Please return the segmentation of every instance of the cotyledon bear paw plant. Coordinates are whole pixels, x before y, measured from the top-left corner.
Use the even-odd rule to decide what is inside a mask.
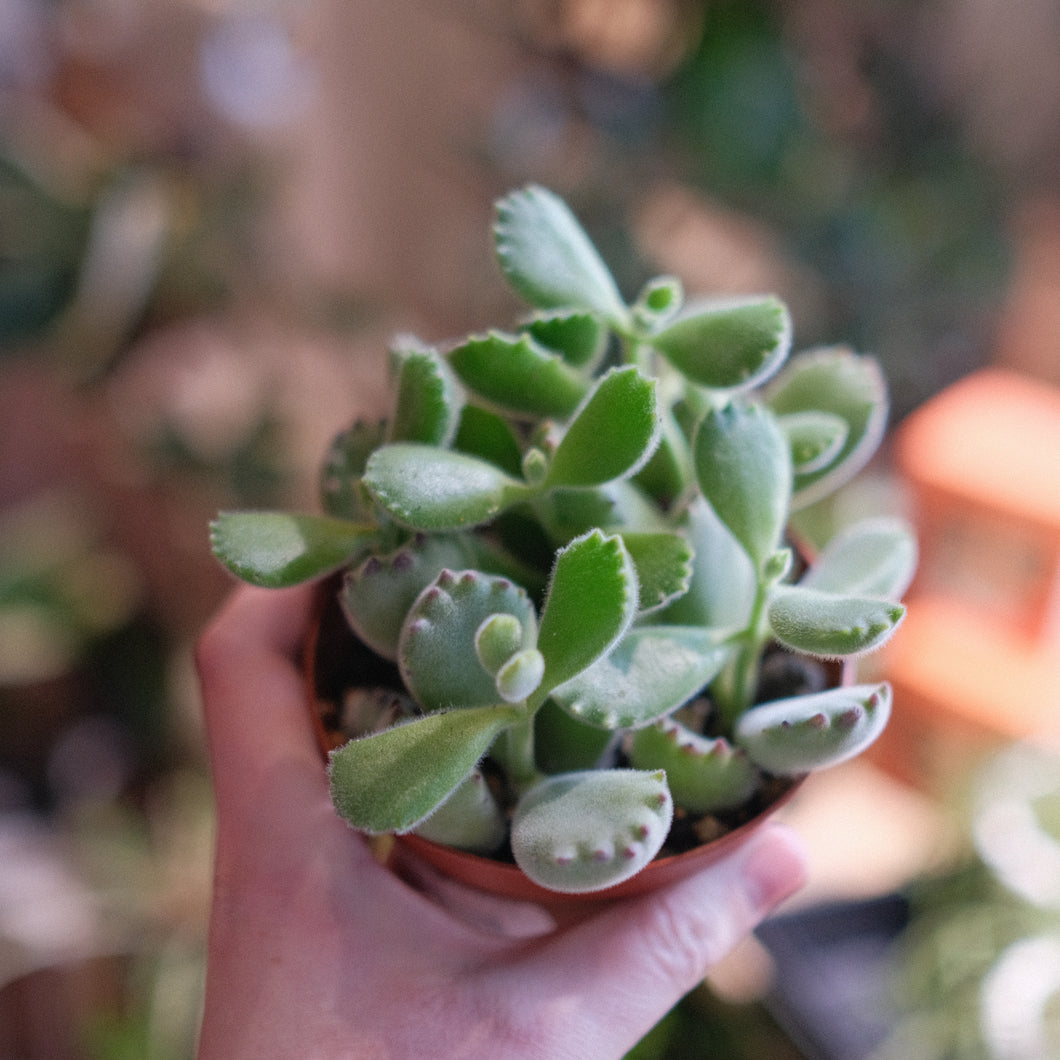
[[[577,893],[606,888],[638,873],[664,846],[673,823],[736,811],[769,784],[848,759],[877,738],[889,715],[891,692],[885,683],[824,687],[813,661],[860,655],[886,642],[905,614],[898,600],[912,576],[916,543],[904,523],[879,517],[841,530],[808,565],[789,527],[799,511],[845,482],[863,465],[882,437],[887,401],[877,363],[837,347],[792,356],[788,310],[773,296],[686,302],[677,279],[657,277],[628,305],[599,254],[562,199],[533,185],[497,203],[494,246],[503,275],[533,309],[514,329],[473,335],[443,350],[403,337],[391,349],[395,404],[386,421],[355,423],[329,449],[321,479],[323,514],[223,512],[211,527],[214,553],[234,574],[257,585],[281,587],[345,570],[338,593],[353,636],[394,666],[402,687],[387,699],[354,694],[349,741],[331,752],[329,774],[336,810],[356,828],[370,834],[410,832],[480,853],[502,850],[534,881],[554,891]],[[778,683],[777,674],[795,669],[798,683]]]

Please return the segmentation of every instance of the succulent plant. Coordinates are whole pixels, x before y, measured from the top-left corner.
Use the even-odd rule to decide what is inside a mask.
[[[395,404],[385,421],[355,423],[328,452],[321,477],[322,514],[227,512],[212,525],[213,552],[234,574],[257,585],[281,587],[342,572],[339,597],[352,634],[401,676],[385,711],[363,696],[351,740],[330,753],[329,776],[337,812],[365,833],[412,832],[481,853],[508,850],[528,877],[552,890],[575,893],[605,888],[636,874],[664,848],[675,814],[683,820],[738,811],[768,784],[846,760],[872,743],[887,721],[892,693],[886,683],[823,687],[814,660],[853,657],[882,645],[904,618],[900,598],[915,566],[915,538],[901,521],[879,517],[845,528],[812,558],[795,546],[789,527],[794,515],[852,478],[883,436],[888,399],[877,363],[841,347],[790,355],[792,325],[785,305],[773,296],[687,301],[676,278],[657,277],[628,305],[600,256],[562,198],[531,185],[498,201],[494,234],[499,268],[532,311],[509,330],[476,334],[441,349],[403,336],[390,349]],[[795,665],[796,683],[774,678]]]

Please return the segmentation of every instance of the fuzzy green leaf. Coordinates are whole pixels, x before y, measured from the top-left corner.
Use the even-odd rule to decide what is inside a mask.
[[[574,367],[586,369],[595,365],[603,355],[607,345],[608,329],[597,316],[589,313],[554,312],[537,314],[525,326],[527,332],[542,345],[561,354],[565,362]]]
[[[384,440],[387,428],[385,421],[370,422],[357,421],[353,426],[337,435],[331,444],[322,463],[319,484],[322,508],[328,515],[366,524],[374,520],[375,514],[371,496],[363,485],[362,478],[368,457]]]
[[[505,508],[526,496],[529,492],[527,487],[492,464],[465,454],[414,443],[397,443],[377,449],[368,460],[364,481],[375,498],[396,520],[415,529],[433,532],[466,529],[488,521]]]
[[[513,288],[538,309],[572,308],[590,310],[613,322],[624,321],[627,313],[614,279],[582,227],[563,200],[542,187],[532,185],[508,195],[497,203],[494,231],[496,253],[501,270]]]
[[[786,524],[791,484],[791,464],[788,444],[772,416],[761,407],[730,404],[722,408],[711,410],[700,424],[692,441],[696,473],[702,493],[719,518],[749,555],[759,571],[778,546]]]
[[[692,382],[713,389],[746,389],[757,385],[777,371],[789,353],[792,333],[791,319],[786,306],[774,297],[727,300],[690,306],[675,320],[651,339],[652,345]]]
[[[655,381],[646,377],[634,365],[611,370],[599,380],[595,388],[567,428],[550,463],[545,483],[548,488],[595,486],[633,474],[647,462],[658,443],[661,426],[657,405]]]
[[[513,706],[497,705],[435,713],[347,743],[331,753],[329,771],[332,798],[339,813],[356,829],[373,834],[409,831],[432,813],[467,778],[500,732],[521,719],[524,714]]]
[[[588,390],[588,381],[581,373],[567,364],[560,355],[548,351],[527,334],[512,336],[492,332],[484,336],[473,336],[449,353],[450,363],[461,380],[488,403],[516,416],[566,419],[574,412]]]
[[[735,737],[738,744],[745,749],[756,764],[773,774],[795,776],[841,763],[861,753],[880,735],[889,719],[892,699],[890,685],[884,684],[835,688],[825,692],[779,700],[754,707],[742,716],[737,726]]]
[[[416,834],[431,841],[475,853],[488,854],[497,849],[507,836],[507,819],[500,809],[481,771],[475,769],[431,815],[414,829]]]
[[[848,434],[848,427],[845,420],[832,414],[814,411],[792,413],[778,417],[778,424],[788,439],[791,450],[793,469],[797,475],[805,475],[828,467],[841,453]]]
[[[328,516],[274,512],[222,512],[211,525],[211,545],[214,555],[236,576],[252,584],[269,588],[287,587],[322,577],[342,567],[374,540],[375,528]]]
[[[524,590],[505,579],[470,570],[455,572],[445,570],[425,589],[409,610],[398,647],[398,664],[407,689],[426,710],[438,710],[454,707],[484,706],[501,700],[494,673],[479,661],[477,643],[483,624],[498,614],[512,615],[518,623],[520,632],[519,650],[535,647],[537,629],[534,608]]]
[[[878,363],[871,357],[857,355],[845,348],[824,348],[794,356],[771,383],[766,394],[767,402],[778,416],[808,411],[825,412],[841,418],[847,424],[847,437],[837,457],[824,467],[795,475],[793,509],[801,509],[827,495],[854,476],[874,453],[883,436],[888,412],[886,384]]]
[[[658,332],[667,321],[671,320],[680,310],[684,301],[683,286],[678,278],[671,276],[660,276],[650,279],[638,296],[632,307],[633,318],[640,331],[648,333]]]
[[[718,629],[744,629],[748,623],[756,592],[756,573],[749,556],[701,496],[691,502],[682,528],[687,535],[694,553],[692,577],[688,591],[667,608],[665,615],[667,621],[680,625],[702,625]]]
[[[339,599],[351,627],[358,637],[384,658],[396,660],[401,629],[409,609],[420,594],[443,569],[460,569],[470,565],[468,550],[460,536],[438,535],[421,536],[387,556],[370,556],[356,569],[347,573]]]
[[[496,673],[496,687],[500,698],[506,702],[519,703],[529,698],[540,685],[544,675],[545,666],[544,658],[536,648],[528,648],[514,654]]]
[[[639,583],[639,609],[642,614],[666,606],[688,590],[692,575],[693,551],[687,540],[679,534],[667,532],[622,532],[623,541],[635,564]]]
[[[500,468],[513,477],[521,475],[522,454],[511,424],[497,413],[474,405],[464,405],[453,448],[468,455],[477,457]]]
[[[644,726],[677,708],[690,699],[714,678],[731,654],[731,649],[719,643],[710,630],[697,627],[637,627],[628,632],[612,652],[572,679],[552,691],[552,699],[574,717],[587,724],[611,730]]]
[[[620,538],[595,530],[575,540],[559,551],[540,622],[537,645],[545,659],[546,671],[537,699],[542,700],[550,690],[575,676],[609,651],[627,630],[637,613],[639,593],[635,567]]]
[[[534,500],[534,512],[542,527],[553,541],[559,546],[595,527],[617,532],[626,527],[636,527],[647,532],[658,533],[666,532],[667,522],[661,510],[630,480],[619,479],[595,488],[558,488]]]
[[[672,718],[665,718],[634,733],[630,757],[635,769],[664,769],[675,805],[693,814],[714,813],[740,806],[752,795],[759,781],[758,771],[742,749],[734,748],[723,738],[709,739],[691,731]]]
[[[598,768],[606,761],[610,764],[609,752],[616,738],[616,733],[582,724],[550,699],[536,712],[534,726],[534,745],[535,761],[544,774],[553,774]]]
[[[517,806],[512,825],[512,847],[516,862],[530,880],[561,893],[583,893],[605,889],[633,876],[654,858],[669,832],[673,806],[662,771],[607,770],[565,774],[550,778],[530,790]]]
[[[862,520],[842,530],[826,545],[800,583],[804,587],[835,593],[875,596],[898,600],[911,582],[917,563],[917,541],[912,528],[902,520],[882,517]]]
[[[391,442],[416,442],[446,447],[455,436],[462,406],[462,398],[452,372],[436,351],[425,347],[398,347],[392,352],[396,367],[396,399],[394,416],[390,424],[388,437]]]
[[[651,457],[637,473],[635,480],[638,486],[665,508],[682,495],[693,479],[688,443],[671,410],[663,410],[659,443]]]
[[[475,632],[473,640],[476,655],[480,663],[486,671],[494,675],[518,652],[522,650],[524,643],[524,629],[521,620],[515,615],[508,612],[490,614],[479,626]]]
[[[768,620],[774,636],[783,644],[797,651],[824,658],[835,658],[862,654],[877,649],[890,638],[904,617],[905,609],[902,605],[877,597],[840,595],[798,586],[780,586],[775,589],[768,607]]]

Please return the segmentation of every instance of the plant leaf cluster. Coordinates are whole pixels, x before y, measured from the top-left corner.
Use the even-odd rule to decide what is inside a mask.
[[[352,631],[372,650],[395,664],[415,711],[387,729],[357,736],[331,754],[330,779],[337,809],[354,827],[372,833],[414,831],[484,852],[507,841],[525,874],[555,891],[580,892],[608,887],[638,872],[664,846],[674,813],[703,815],[737,808],[754,794],[765,775],[794,777],[851,757],[873,741],[887,721],[891,692],[885,684],[857,685],[757,702],[761,662],[771,644],[820,660],[857,656],[886,642],[905,614],[899,601],[915,567],[916,545],[906,525],[884,518],[856,524],[834,538],[807,569],[788,538],[791,515],[847,481],[863,466],[882,436],[888,400],[877,363],[841,347],[791,355],[791,321],[785,305],[773,296],[687,301],[676,278],[659,276],[628,305],[588,236],[560,197],[531,185],[497,203],[494,246],[501,271],[532,309],[513,329],[473,335],[442,349],[402,337],[392,348],[394,408],[381,423],[357,423],[334,442],[321,473],[322,514],[224,512],[213,525],[213,551],[239,577],[265,587],[289,585],[344,570],[340,600]]]

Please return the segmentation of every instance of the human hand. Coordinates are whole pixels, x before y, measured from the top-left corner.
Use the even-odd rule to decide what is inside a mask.
[[[587,1059],[621,1057],[757,923],[805,880],[805,860],[796,839],[780,825],[765,826],[729,857],[653,895],[609,903],[574,924],[557,928],[538,910],[498,908],[497,903],[408,862],[400,876],[375,860],[367,844],[333,810],[321,757],[307,715],[297,653],[310,613],[312,589],[264,590],[239,589],[202,636],[197,653],[217,807],[217,846],[199,1060],[374,1058]],[[517,937],[494,930],[507,911]]]

